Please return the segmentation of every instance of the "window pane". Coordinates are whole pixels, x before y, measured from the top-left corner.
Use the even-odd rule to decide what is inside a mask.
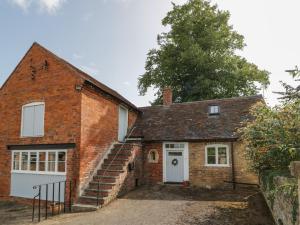
[[[13,158],[13,170],[19,170],[20,168],[20,164],[19,166],[20,162],[19,164],[20,154],[20,152],[15,152]]]
[[[65,167],[66,157],[66,153],[64,152],[58,152],[58,172],[65,172]]]
[[[207,156],[207,163],[210,164],[216,164],[216,157],[214,156]]]
[[[219,148],[218,149],[218,164],[227,164],[227,154],[226,149],[225,147],[221,147]]]
[[[168,155],[171,156],[182,156],[182,152],[169,152]]]
[[[209,113],[212,114],[218,114],[220,110],[219,111],[219,106],[210,106],[209,109]]]
[[[45,171],[45,166],[46,156],[46,152],[39,152],[39,171]]]
[[[22,127],[22,136],[34,136],[34,126],[33,128],[34,120],[34,107],[32,106],[25,106],[27,107],[23,107],[22,117],[23,115],[22,122],[23,122]]]
[[[37,153],[35,152],[31,152],[30,155],[30,170],[32,171],[36,171],[37,163]]]
[[[22,152],[21,170],[28,170],[28,153],[26,152]]]
[[[55,164],[56,152],[49,152],[48,155],[48,171],[51,172],[55,172]]]
[[[214,147],[211,147],[207,148],[207,155],[210,156],[215,156],[216,154],[215,148]]]

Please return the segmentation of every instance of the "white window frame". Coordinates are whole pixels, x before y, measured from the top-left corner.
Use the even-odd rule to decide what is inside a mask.
[[[45,102],[31,102],[33,103],[29,103],[22,106],[21,119],[21,126],[20,135],[22,138],[33,137],[43,137],[45,132],[44,133],[45,122],[44,124],[45,120]],[[27,107],[36,106],[39,105],[44,105],[44,111],[43,120],[44,118],[43,125],[43,134],[41,135],[37,135],[33,134],[32,136],[27,136],[23,135],[24,113],[24,108]]]
[[[212,105],[210,106],[209,107],[209,115],[219,115],[220,113],[220,106],[218,105]]]
[[[189,151],[188,142],[164,142],[162,143],[163,147],[163,182],[167,182],[166,169],[167,171],[166,164],[166,160],[168,151],[176,151],[183,152],[183,154],[184,160],[183,158],[184,164],[183,166],[184,170],[184,181],[189,181]],[[166,144],[182,144],[185,146],[182,148],[168,148],[167,149]]]
[[[229,146],[225,144],[210,144],[205,146],[205,166],[208,167],[230,167],[229,158]],[[218,148],[226,148],[226,153],[227,163],[225,164],[219,164],[218,161]],[[208,153],[208,148],[215,148],[215,160],[216,164],[208,164],[208,156],[207,151]]]
[[[57,149],[53,150],[13,150],[11,154],[12,159],[11,162],[11,173],[33,174],[52,175],[66,175],[67,171],[67,150],[60,149]],[[58,172],[58,153],[60,152],[64,152],[65,154],[65,172]],[[55,152],[55,172],[51,171],[48,171],[48,153],[50,152]],[[45,167],[45,171],[39,171],[39,153],[41,152],[46,152]],[[36,170],[37,171],[31,171],[30,168],[30,153],[32,152],[37,153]],[[21,157],[23,152],[29,153],[28,154],[28,159],[27,166],[27,170],[21,170],[22,157]],[[19,170],[15,170],[14,167],[14,153],[20,153],[19,162]]]

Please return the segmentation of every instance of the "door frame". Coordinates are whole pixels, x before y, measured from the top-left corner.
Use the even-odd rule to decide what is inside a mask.
[[[118,112],[118,141],[124,141],[124,140],[120,140],[120,109],[122,109],[126,111],[126,132],[127,134],[128,126],[128,117],[129,115],[128,108],[122,105],[119,105]],[[123,138],[125,139],[125,137]]]
[[[184,144],[184,147],[182,151],[183,153],[183,160],[184,166],[183,164],[184,174],[184,181],[189,181],[189,153],[188,142],[164,142],[162,143],[163,147],[163,182],[169,182],[167,181],[166,172],[167,168],[166,166],[167,150],[165,147],[166,144]],[[174,149],[174,151],[179,151],[176,149]]]

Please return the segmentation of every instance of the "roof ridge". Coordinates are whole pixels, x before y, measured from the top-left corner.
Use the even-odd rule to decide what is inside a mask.
[[[172,103],[172,105],[179,105],[192,104],[208,102],[225,101],[231,100],[246,99],[264,99],[262,94],[256,94],[258,95],[244,96],[231,97],[225,98],[215,99],[211,99],[195,101],[188,102],[176,103]],[[152,105],[154,106],[150,106],[138,107],[139,109],[155,107],[167,107],[169,106],[159,105]]]

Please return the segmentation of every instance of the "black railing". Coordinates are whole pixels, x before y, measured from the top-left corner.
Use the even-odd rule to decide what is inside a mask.
[[[61,181],[33,186],[33,190],[37,190],[37,194],[33,197],[32,214],[32,221],[34,222],[36,215],[36,201],[38,201],[38,206],[37,204],[38,209],[37,216],[38,222],[40,222],[43,215],[46,220],[49,216],[48,207],[51,206],[51,216],[53,216],[61,213],[72,212],[73,199],[73,195],[76,185],[76,180],[72,181]],[[45,215],[42,214],[43,207],[42,204],[43,202]],[[50,189],[50,195],[48,194]]]
[[[121,151],[126,143],[126,141],[125,141],[118,150],[109,164],[104,170],[103,174],[100,176],[105,176],[106,173],[109,169],[111,165],[115,159]],[[100,194],[100,190],[101,178],[99,178],[97,188],[97,198],[96,205],[99,206]],[[130,136],[135,129],[137,127],[132,127],[132,128],[127,136],[127,137],[131,137]]]

